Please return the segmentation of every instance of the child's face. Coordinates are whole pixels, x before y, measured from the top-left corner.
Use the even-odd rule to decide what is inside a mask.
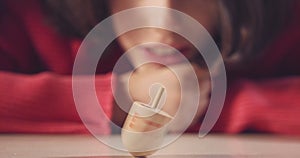
[[[165,7],[172,8],[187,14],[196,20],[205,27],[210,34],[213,35],[217,32],[218,21],[218,0],[123,0],[111,0],[110,5],[112,13],[115,13],[127,9],[138,7],[150,6]],[[143,43],[154,42],[163,43],[173,47],[178,50],[189,59],[193,57],[197,53],[192,45],[185,39],[175,33],[168,31],[156,28],[142,28],[144,29],[139,29],[128,32],[120,36],[118,40],[122,47],[127,50],[135,46]],[[184,25],[184,20],[180,19],[174,19],[174,15],[165,13],[156,18],[165,26],[171,25],[180,27],[180,26]],[[150,52],[146,45],[145,51],[140,51],[141,55],[131,57],[134,63],[141,58],[147,58],[147,55],[142,55]],[[124,21],[129,21],[133,19],[115,19],[114,24],[118,29],[118,25],[124,24]],[[160,52],[158,53],[152,48],[150,53],[157,58],[161,58],[163,61],[164,55]],[[142,14],[138,16],[146,23],[149,18],[145,17],[145,19]],[[164,63],[167,64],[173,64],[171,63]],[[150,47],[156,47],[155,45]]]

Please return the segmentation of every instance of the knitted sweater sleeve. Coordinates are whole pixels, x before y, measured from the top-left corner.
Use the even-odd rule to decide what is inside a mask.
[[[233,84],[229,89],[227,95],[228,96],[221,115],[214,129],[216,131],[229,133],[252,132],[261,132],[296,135],[300,135],[300,124],[299,120],[300,106],[300,100],[299,96],[300,92],[300,78],[295,76],[296,77],[288,77],[277,79],[269,79],[257,81],[241,79]]]
[[[72,77],[67,75],[59,75],[47,72],[33,75],[26,75],[0,71],[0,132],[29,133],[86,133],[88,132],[81,120],[76,109],[73,98],[72,89]],[[80,94],[81,99],[87,98],[85,111],[79,111],[85,115],[80,116],[85,117],[85,121],[97,126],[97,134],[108,134],[110,131],[107,119],[104,117],[111,118],[111,90],[110,86],[111,78],[111,74],[97,76],[95,81],[97,94],[100,96],[99,100],[104,113],[96,113],[89,109],[89,102],[87,94]]]

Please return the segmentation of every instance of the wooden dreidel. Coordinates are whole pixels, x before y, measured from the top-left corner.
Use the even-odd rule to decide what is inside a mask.
[[[123,126],[121,135],[123,144],[125,147],[132,155],[137,157],[150,155],[162,147],[164,137],[167,131],[167,123],[171,121],[174,118],[165,112],[160,110],[158,107],[161,97],[164,92],[164,87],[160,86],[158,91],[155,96],[155,97],[150,105],[138,102],[134,102],[130,110]]]

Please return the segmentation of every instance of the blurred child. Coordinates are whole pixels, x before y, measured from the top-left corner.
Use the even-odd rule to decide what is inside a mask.
[[[300,77],[300,65],[298,61],[300,54],[300,35],[298,15],[299,3],[292,0],[285,1],[277,0],[194,0],[186,1],[164,0],[129,0],[120,2],[116,0],[107,1],[91,0],[31,0],[25,1],[5,0],[1,9],[0,21],[0,132],[35,133],[88,133],[76,112],[72,94],[72,67],[79,45],[87,33],[98,23],[111,14],[135,7],[150,6],[167,7],[175,9],[187,14],[202,24],[213,37],[218,45],[224,58],[229,79],[227,96],[223,111],[213,131],[229,133],[252,132],[264,132],[300,135],[300,123],[299,119],[300,107]],[[156,28],[145,28],[123,34],[106,52],[95,78],[97,94],[101,96],[100,103],[106,114],[117,123],[121,125],[126,114],[114,105],[110,84],[114,63],[122,53],[136,45],[147,42],[158,42],[170,45],[177,49],[186,51],[185,56],[191,61],[195,61],[198,53],[188,41],[174,33]],[[150,81],[159,81],[174,78],[166,68],[156,64],[149,64],[141,67],[133,75],[130,82],[130,93],[134,99],[144,101],[148,99],[147,86],[144,85],[146,78]],[[98,121],[102,116],[91,116],[89,121],[98,123],[101,135],[111,133],[107,121]],[[201,78],[206,75],[206,71],[197,60],[193,65],[198,77]],[[199,126],[205,113],[202,109],[197,116],[196,121],[190,131]],[[159,17],[163,21],[173,20],[167,15]],[[170,87],[176,86],[176,80],[169,80]],[[178,91],[174,90],[170,96],[177,97]],[[172,24],[180,26],[181,21],[173,21]],[[204,80],[199,80],[199,85],[203,85]],[[172,104],[166,105],[172,110]],[[209,99],[209,93],[205,96]],[[115,25],[119,24],[116,20]],[[156,54],[155,50],[151,53]]]

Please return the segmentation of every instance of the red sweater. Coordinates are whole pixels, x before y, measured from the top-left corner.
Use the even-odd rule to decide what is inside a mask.
[[[73,63],[79,42],[73,39],[69,39],[59,34],[45,21],[40,7],[34,0],[22,1],[11,1],[6,2],[7,6],[0,18],[0,132],[29,133],[88,133],[77,114],[72,94],[72,84],[71,75]],[[273,43],[265,49],[266,55],[256,63],[257,67],[252,68],[247,75],[240,75],[230,83],[223,111],[213,130],[217,132],[236,133],[247,131],[252,131],[300,135],[300,61],[300,36],[299,23],[295,18],[294,22],[283,31]],[[100,102],[107,116],[111,117],[112,112],[111,73],[96,75],[97,94],[101,97]],[[102,120],[103,116],[95,116],[91,114],[88,122],[95,122],[99,128],[99,133],[107,134],[111,131],[107,122]],[[253,78],[260,76],[259,80]]]

